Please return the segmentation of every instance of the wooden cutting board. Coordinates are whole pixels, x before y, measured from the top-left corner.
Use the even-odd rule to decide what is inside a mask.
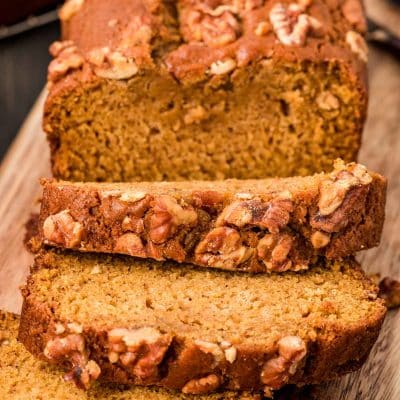
[[[23,247],[24,225],[31,213],[37,210],[40,193],[38,179],[43,176],[50,176],[49,154],[44,134],[41,129],[41,117],[45,93],[43,92],[26,120],[19,134],[0,167],[0,308],[16,312],[20,311],[21,299],[18,289],[26,277],[32,258]],[[383,174],[389,178],[386,222],[380,247],[366,252],[359,257],[366,271],[400,278],[400,63],[387,54],[373,49],[370,55],[370,93],[369,116],[363,139],[363,145],[359,160],[370,168]],[[322,400],[400,400],[400,311],[390,311],[387,317],[378,341],[371,354],[368,361],[361,370],[324,386]],[[367,1],[370,13],[383,22],[391,21],[400,29],[400,16],[383,8],[378,0]]]

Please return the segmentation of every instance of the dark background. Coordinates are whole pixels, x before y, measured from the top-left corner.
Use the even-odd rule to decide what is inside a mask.
[[[16,36],[0,40],[0,160],[1,160],[16,134],[25,117],[29,111],[46,82],[47,66],[50,60],[48,49],[51,42],[59,38],[59,23],[55,22],[48,25],[42,26]]]

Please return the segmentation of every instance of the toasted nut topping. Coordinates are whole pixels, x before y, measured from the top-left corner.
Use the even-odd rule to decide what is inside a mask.
[[[287,258],[293,245],[293,239],[290,235],[286,234],[266,234],[259,242],[257,246],[257,254],[259,258],[263,261],[269,271],[276,271],[281,272],[290,269],[293,263]]]
[[[101,370],[98,364],[94,360],[90,360],[86,363],[79,363],[78,365],[74,365],[72,369],[69,373],[65,374],[64,379],[67,381],[73,381],[76,385],[79,388],[87,390],[90,388],[91,383],[98,379],[101,373]]]
[[[242,241],[239,233],[234,229],[226,227],[217,227],[208,233],[204,239],[199,243],[195,251],[195,258],[198,263],[215,267],[226,268],[234,268],[245,261],[250,258],[254,250],[242,245]]]
[[[237,9],[229,5],[221,5],[213,9],[202,1],[193,8],[183,8],[181,14],[181,19],[183,22],[183,35],[188,42],[203,42],[212,47],[218,47],[226,45],[235,41],[240,33],[240,26],[236,16]]]
[[[332,214],[337,209],[341,206],[346,195],[351,187],[369,184],[372,180],[372,178],[364,166],[357,164],[350,164],[346,166],[341,162],[335,162],[335,171],[331,174],[330,178],[320,183],[320,196],[318,204],[320,215],[325,216]]]
[[[400,281],[395,280],[388,277],[384,277],[379,284],[379,297],[384,299],[388,308],[395,308],[400,306]]]
[[[67,21],[71,19],[81,8],[84,3],[84,0],[67,0],[66,2],[61,8],[59,12],[59,16],[62,21]]]
[[[227,223],[232,224],[238,227],[243,227],[246,225],[251,223],[253,219],[253,214],[250,206],[246,202],[238,201],[231,204],[224,209],[218,218],[216,222],[216,226],[221,226]]]
[[[319,231],[317,231],[313,233],[311,237],[311,242],[313,246],[313,247],[317,249],[322,248],[328,245],[330,241],[330,235],[326,233]]]
[[[126,233],[121,236],[117,239],[115,243],[114,250],[116,252],[138,257],[146,257],[146,250],[142,242],[141,238],[137,235],[133,233]]]
[[[346,34],[346,41],[350,48],[352,52],[356,54],[360,59],[366,63],[368,60],[368,47],[366,43],[364,38],[357,32],[353,31],[348,31]]]
[[[271,389],[278,389],[288,382],[290,376],[295,374],[299,363],[306,355],[306,344],[302,339],[296,336],[288,336],[281,339],[278,343],[278,356],[267,361],[264,365],[261,375],[261,381]]]
[[[225,350],[224,351],[225,357],[228,362],[232,364],[236,360],[237,354],[237,349],[233,346]]]
[[[109,47],[104,47],[102,48],[96,48],[91,50],[87,55],[87,60],[92,64],[98,67],[101,67],[106,60],[106,55],[108,55],[111,51]]]
[[[217,344],[210,342],[199,340],[195,340],[195,345],[203,352],[207,354],[212,354],[215,358],[218,361],[222,361],[224,358],[224,353],[220,346]]]
[[[51,45],[50,51],[54,58],[49,65],[48,70],[48,79],[50,83],[56,82],[65,76],[69,72],[78,69],[82,66],[84,62],[84,58],[79,52],[77,48],[72,41],[65,41],[63,42],[56,42]]]
[[[80,223],[75,221],[68,210],[64,210],[54,215],[47,217],[43,225],[43,233],[45,241],[48,242],[64,246],[68,248],[72,248],[80,245],[84,231],[83,227]]]
[[[120,361],[121,365],[129,369],[131,373],[143,379],[151,377],[157,372],[158,366],[163,359],[172,339],[170,335],[161,333],[157,329],[149,327],[135,329],[115,328],[108,333],[108,346],[109,350],[108,357],[111,363],[116,363]]]
[[[281,3],[276,3],[272,8],[269,15],[271,23],[279,41],[283,44],[289,46],[295,45],[300,46],[304,45],[309,31],[317,35],[322,34],[322,24],[314,18],[306,14],[301,13],[304,9],[298,4],[294,3],[286,6]]]
[[[155,198],[152,213],[149,218],[149,237],[151,241],[157,244],[165,243],[175,232],[177,227],[181,225],[191,226],[197,222],[197,214],[192,207],[183,208],[182,206],[178,204],[176,198],[166,195]]]
[[[197,379],[193,379],[186,383],[182,389],[183,394],[203,394],[211,392],[217,389],[220,385],[220,379],[216,374],[211,374],[203,378]]]
[[[133,59],[126,57],[119,52],[116,51],[109,54],[105,55],[105,59],[109,65],[102,67],[95,67],[94,71],[97,76],[108,79],[122,80],[130,78],[137,74],[138,70],[137,65]]]
[[[146,192],[142,191],[135,191],[131,190],[133,191],[126,191],[120,195],[119,199],[122,201],[127,202],[136,202],[145,198],[147,194]]]
[[[210,69],[210,74],[215,75],[221,75],[226,74],[230,72],[235,69],[237,64],[235,60],[231,59],[227,59],[223,60],[217,61],[211,64]]]
[[[240,201],[234,202],[225,208],[216,221],[216,226],[222,226],[225,224],[230,224],[238,227],[242,227],[246,225],[251,225],[266,229],[276,234],[280,229],[288,224],[290,218],[290,214],[293,210],[293,202],[288,199],[277,199],[270,202],[263,202],[258,200]]]
[[[78,334],[71,334],[61,338],[57,337],[47,342],[45,348],[43,352],[45,356],[49,359],[59,359],[68,356],[72,353],[76,352],[83,353],[85,349],[85,342],[82,336]]]
[[[316,102],[319,108],[323,110],[329,111],[338,109],[340,104],[339,105],[339,100],[331,93],[327,91],[324,91],[319,94],[316,100]]]

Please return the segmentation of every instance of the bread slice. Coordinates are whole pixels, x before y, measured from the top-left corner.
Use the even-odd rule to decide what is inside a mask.
[[[324,381],[358,368],[364,361],[377,337],[386,311],[383,300],[377,298],[377,288],[364,274],[353,260],[321,266],[299,273],[250,275],[212,270],[206,271],[188,266],[181,268],[172,262],[158,263],[129,257],[70,252],[55,249],[39,253],[23,293],[24,299],[19,338],[30,352],[48,362],[72,366],[68,377],[84,388],[97,378],[106,381],[144,385],[157,385],[194,394],[226,389],[239,390],[279,389],[288,382],[299,385]]]
[[[255,272],[263,272],[306,269],[319,255],[331,259],[338,259],[377,245],[380,239],[384,218],[386,181],[381,175],[368,171],[359,164],[344,164],[338,161],[333,171],[312,176],[279,179],[210,181],[112,184],[59,182],[51,180],[43,180],[43,195],[40,219],[40,232],[45,243],[62,247],[88,251],[129,254],[133,256],[161,260],[169,259],[208,267]]]
[[[19,321],[19,316],[0,311],[0,399],[5,400],[194,400],[193,396],[183,394],[156,387],[148,388],[137,386],[126,387],[112,384],[102,385],[96,384],[89,390],[85,392],[64,381],[59,378],[60,371],[55,367],[36,359],[28,353],[22,344],[17,341],[17,336]],[[203,400],[260,400],[261,396],[254,394],[227,392],[223,393],[197,396],[196,399]]]
[[[144,0],[69,0],[61,13],[63,41],[54,43],[50,50],[54,58],[49,67],[49,94],[45,108],[43,126],[50,142],[53,175],[59,179],[79,181],[134,181],[245,178],[304,175],[330,168],[334,159],[340,157],[348,162],[356,160],[367,108],[367,48],[364,38],[366,24],[361,0],[266,1]]]

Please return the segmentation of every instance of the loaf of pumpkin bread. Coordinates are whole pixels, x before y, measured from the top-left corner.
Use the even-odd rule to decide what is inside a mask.
[[[352,259],[320,265],[301,273],[263,274],[254,275],[177,266],[172,262],[161,263],[124,256],[110,256],[92,253],[82,253],[52,249],[38,254],[26,286],[23,290],[24,301],[18,338],[31,353],[50,363],[70,366],[66,377],[85,389],[95,380],[126,384],[153,385],[180,390],[186,394],[203,394],[219,390],[264,390],[268,394],[288,383],[300,385],[325,381],[358,368],[366,358],[377,337],[386,312],[383,299],[377,298],[377,288],[364,274]]]
[[[261,396],[256,394],[252,395],[230,392],[197,396],[186,395],[176,392],[154,387],[148,388],[137,386],[128,387],[120,385],[95,385],[89,390],[85,392],[58,378],[60,371],[55,367],[36,359],[28,353],[22,344],[17,341],[17,336],[19,321],[19,316],[0,311],[0,399],[5,400],[196,400],[260,400]]]
[[[379,243],[384,218],[386,179],[358,164],[344,164],[338,161],[333,171],[308,177],[282,178],[258,180],[242,180],[135,183],[110,184],[106,183],[77,183],[43,180],[43,194],[39,226],[41,240],[47,244],[84,251],[128,254],[133,256],[161,260],[169,259],[208,267],[255,272],[264,272],[306,269],[319,255],[331,259],[340,259],[357,251],[375,246]]]
[[[304,175],[329,169],[333,160],[339,156],[347,162],[356,160],[367,107],[365,21],[360,0],[186,0],[171,1],[151,0],[69,0],[61,10],[62,41],[52,44],[51,51],[54,59],[49,66],[48,78],[50,90],[44,113],[44,128],[51,146],[52,169],[55,178],[78,181],[133,181],[239,178],[243,179],[276,176]]]

